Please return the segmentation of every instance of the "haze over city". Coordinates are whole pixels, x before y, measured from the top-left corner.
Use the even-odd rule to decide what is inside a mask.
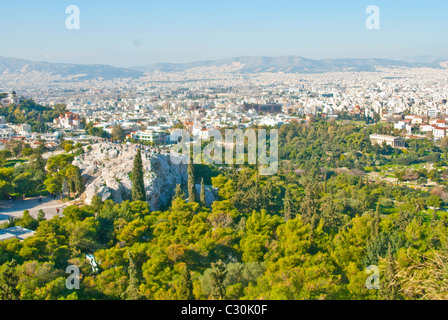
[[[26,0],[17,2],[2,2],[1,11],[15,14],[4,14],[0,20],[0,28],[6,31],[2,38],[2,55],[40,61],[88,64],[99,63],[122,67],[136,67],[161,62],[188,62],[229,58],[240,56],[273,56],[296,55],[312,59],[355,58],[380,58],[399,59],[423,56],[448,57],[448,48],[445,40],[448,22],[445,16],[448,6],[447,1],[374,1],[323,0],[313,1],[237,1],[233,0],[227,1],[113,1],[37,1]],[[380,30],[369,30],[365,28],[366,8],[373,3],[380,9],[381,25]],[[80,11],[80,30],[69,30],[65,29],[66,9],[70,5],[76,5]]]

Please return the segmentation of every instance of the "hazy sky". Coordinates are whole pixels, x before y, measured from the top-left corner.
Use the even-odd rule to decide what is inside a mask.
[[[210,0],[206,1],[186,0],[129,0],[125,1],[119,0],[20,0],[10,1],[0,0],[0,28],[2,35],[0,47],[0,55],[41,61],[83,63],[102,63],[125,67],[146,65],[157,62],[186,62],[242,56],[268,56],[299,55],[311,59],[334,58],[398,58],[425,55],[448,56],[448,0],[415,1],[405,0],[340,0],[296,0],[292,1],[276,0]],[[66,8],[70,5],[77,5],[80,10],[80,30],[70,30],[66,29]],[[380,10],[380,30],[368,30],[364,24],[369,15],[365,12],[368,5],[377,5]]]

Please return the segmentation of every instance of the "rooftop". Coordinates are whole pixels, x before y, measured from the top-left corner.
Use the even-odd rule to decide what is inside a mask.
[[[28,237],[33,236],[36,232],[25,228],[24,228],[17,226],[9,228],[3,229],[0,230],[0,241],[16,238],[23,240]]]

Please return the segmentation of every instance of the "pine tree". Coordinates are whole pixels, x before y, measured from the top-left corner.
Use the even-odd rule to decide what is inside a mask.
[[[135,264],[135,263],[131,255],[128,250],[129,265],[128,269],[129,277],[129,284],[127,288],[123,293],[122,298],[126,300],[138,300],[142,297],[141,296],[138,291],[139,289],[139,282],[137,274],[137,270]]]
[[[134,159],[132,174],[132,200],[135,201],[146,201],[146,197],[144,185],[143,174],[143,167],[140,149],[138,149],[136,155]]]
[[[206,207],[206,200],[205,187],[204,180],[205,179],[201,178],[201,182],[200,197],[200,203],[202,207]]]
[[[260,201],[261,209],[265,209],[268,212],[278,212],[282,207],[281,200],[279,196],[278,197],[279,192],[272,180],[268,180],[266,184],[261,188],[261,194]]]
[[[213,300],[220,300],[224,299],[226,291],[226,286],[225,288],[224,282],[227,273],[225,264],[220,260],[216,263],[212,263],[211,283],[212,287],[210,298]]]
[[[185,199],[185,194],[182,189],[180,184],[177,184],[177,185],[175,189],[175,194],[173,198],[173,199],[182,198],[180,199]]]
[[[44,220],[45,220],[45,212],[43,210],[39,210],[37,217],[37,221],[40,222]]]
[[[194,167],[192,159],[190,159],[190,161],[188,165],[188,189],[189,201],[190,203],[194,203],[197,202],[196,192],[195,181],[195,174]]]
[[[18,285],[19,278],[15,270],[16,266],[15,260],[5,263],[0,270],[0,300],[19,300],[20,296],[20,292],[17,288],[17,283]]]
[[[80,194],[84,192],[85,190],[85,188],[82,177],[79,167],[76,167],[76,169],[74,179],[74,186],[77,193]]]
[[[34,153],[30,158],[30,164],[31,168],[36,171],[40,171],[45,172],[45,168],[46,162],[43,158],[41,154],[42,153]]]
[[[177,292],[179,300],[195,300],[195,298],[193,292],[193,284],[191,280],[191,277],[190,272],[186,264],[185,266],[182,270],[180,283]]]

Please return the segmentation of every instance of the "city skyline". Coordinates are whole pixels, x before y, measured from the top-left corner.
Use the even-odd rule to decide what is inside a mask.
[[[5,15],[0,21],[0,28],[8,31],[3,38],[4,46],[0,55],[38,61],[84,64],[108,64],[119,67],[133,67],[165,62],[178,63],[223,59],[244,56],[263,56],[274,57],[292,55],[313,59],[357,58],[361,59],[372,58],[403,59],[428,55],[440,57],[448,57],[448,45],[444,40],[444,30],[448,30],[448,22],[442,18],[448,7],[448,3],[441,1],[431,1],[425,6],[413,0],[405,3],[397,1],[338,1],[322,1],[309,2],[303,1],[259,1],[255,2],[217,1],[191,1],[187,2],[173,1],[159,3],[136,1],[130,6],[123,2],[108,3],[104,1],[97,1],[93,4],[85,1],[62,2],[55,5],[49,1],[32,2],[23,0],[20,5],[12,3],[2,4],[2,12],[14,12],[14,15]],[[80,30],[68,30],[65,25],[67,17],[66,8],[74,4],[80,9]],[[370,5],[376,5],[380,10],[380,30],[368,30],[364,22],[369,16],[365,9]]]

